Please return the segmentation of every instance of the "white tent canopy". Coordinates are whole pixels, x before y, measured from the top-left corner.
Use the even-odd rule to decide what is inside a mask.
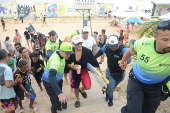
[[[149,18],[150,20],[151,16],[147,15],[146,13],[138,12],[114,12],[112,13],[108,13],[113,16],[122,17],[122,18],[125,17],[136,17],[139,18],[137,17]]]
[[[158,17],[161,19],[170,19],[170,13],[166,13],[168,14],[165,14],[161,16]]]

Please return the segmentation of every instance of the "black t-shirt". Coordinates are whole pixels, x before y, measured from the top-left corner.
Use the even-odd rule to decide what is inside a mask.
[[[124,37],[125,36],[121,35],[119,37],[119,41],[123,41]]]
[[[2,26],[3,25],[5,25],[4,20],[1,19]]]
[[[45,22],[46,17],[43,17],[43,22]]]
[[[29,83],[30,85],[31,81],[30,76],[25,72],[23,72],[19,69],[17,69],[14,74],[14,81],[17,77],[18,76],[23,77],[22,84],[24,86],[27,84],[25,83]],[[16,91],[20,91],[21,90],[19,86],[18,85],[18,84],[14,86],[14,90]]]
[[[90,49],[86,48],[87,47],[82,47],[82,54],[81,58],[79,62],[76,61],[75,54],[71,54],[68,60],[67,59],[67,64],[72,64],[70,63],[74,62],[74,64],[81,65],[81,69],[84,70],[82,69],[87,69],[87,63],[89,63],[95,67],[99,67],[99,65],[97,61],[93,55]],[[73,47],[73,51],[76,51],[74,49]]]
[[[32,68],[33,73],[37,74],[36,70],[41,67],[44,67],[44,62],[40,59],[38,59],[38,60],[35,64],[32,60],[31,62],[31,66],[33,69]],[[42,70],[38,73],[43,73],[44,71],[44,69],[40,69]]]
[[[115,51],[112,50],[106,47],[105,54],[106,52],[107,60],[107,64],[109,68],[111,73],[120,73],[124,71],[120,68],[120,67],[118,63],[118,61],[122,59],[123,54],[122,53],[122,49],[124,48],[126,48],[122,45],[118,47],[120,48]]]
[[[30,36],[28,32],[26,31],[25,30],[24,35],[25,35],[27,40],[30,39]]]
[[[39,50],[38,55],[39,59],[41,54],[41,57],[43,53],[40,51]],[[30,54],[30,59],[32,56],[32,54]]]
[[[102,35],[102,36],[104,39],[104,43],[103,44],[99,42],[99,47],[101,48],[106,44],[107,36],[106,35]],[[100,39],[100,41],[101,41],[101,40]]]

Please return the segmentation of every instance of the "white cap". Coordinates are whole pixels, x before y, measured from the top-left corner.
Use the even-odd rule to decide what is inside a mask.
[[[118,45],[119,41],[118,36],[116,35],[111,35],[110,37],[109,35],[107,46],[108,47],[112,49],[114,49],[118,48],[119,43]]]
[[[82,31],[82,33],[88,33],[88,31],[89,33],[88,28],[83,28]]]
[[[73,37],[72,38],[72,42],[75,44],[77,44],[81,42],[83,43],[83,40],[81,36],[77,35]]]

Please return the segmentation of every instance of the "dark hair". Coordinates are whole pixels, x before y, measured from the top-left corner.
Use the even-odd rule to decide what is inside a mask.
[[[8,53],[8,57],[11,57],[12,56],[11,53]]]
[[[37,35],[34,35],[34,39],[38,39]]]
[[[15,43],[14,46],[15,46],[19,45],[21,48],[21,43]]]
[[[16,28],[15,30],[16,34],[18,31]]]
[[[21,67],[28,64],[28,61],[24,59],[21,59],[20,61],[19,59],[18,66]]]
[[[48,33],[50,37],[53,36],[57,35],[57,33],[53,30],[52,30]]]
[[[98,32],[96,31],[92,32],[98,35]]]
[[[0,49],[0,60],[6,59],[4,58],[7,57],[8,54],[6,50],[4,49]]]
[[[161,30],[165,31],[166,30],[170,30],[170,20],[166,20],[161,22],[158,24],[156,31],[157,30]]]
[[[98,35],[101,37],[102,37],[102,35]]]
[[[32,52],[31,55],[31,57],[38,57],[38,53],[34,52]]]
[[[9,39],[9,36],[7,36],[5,40],[6,41],[10,40]]]
[[[20,47],[19,49],[19,53],[22,53],[23,50],[27,48],[24,47]]]
[[[106,32],[106,30],[105,29],[100,30],[103,31],[101,32],[105,34]]]

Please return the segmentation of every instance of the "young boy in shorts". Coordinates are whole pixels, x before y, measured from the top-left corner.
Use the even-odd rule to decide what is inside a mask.
[[[34,91],[34,90],[30,84],[30,78],[28,74],[27,73],[28,69],[29,71],[28,66],[28,61],[24,59],[21,59],[18,63],[18,68],[14,74],[14,79],[16,79],[16,77],[21,77],[23,78],[22,83],[17,83],[19,84],[15,85],[14,89],[16,93],[16,95],[19,99],[18,103],[20,107],[20,112],[24,112],[24,110],[22,104],[22,100],[24,100],[24,95],[25,93],[27,97],[28,95],[32,94],[35,98],[36,96],[36,95]],[[35,111],[33,112],[37,111],[37,108],[33,107],[33,102],[35,101],[30,98],[30,102],[29,106],[30,110]]]
[[[39,58],[37,53],[36,52],[32,52],[31,57],[32,60],[31,63],[32,72],[34,73],[34,76],[37,83],[40,88],[41,92],[43,90],[41,85],[42,79],[42,75],[44,72],[44,62]]]

